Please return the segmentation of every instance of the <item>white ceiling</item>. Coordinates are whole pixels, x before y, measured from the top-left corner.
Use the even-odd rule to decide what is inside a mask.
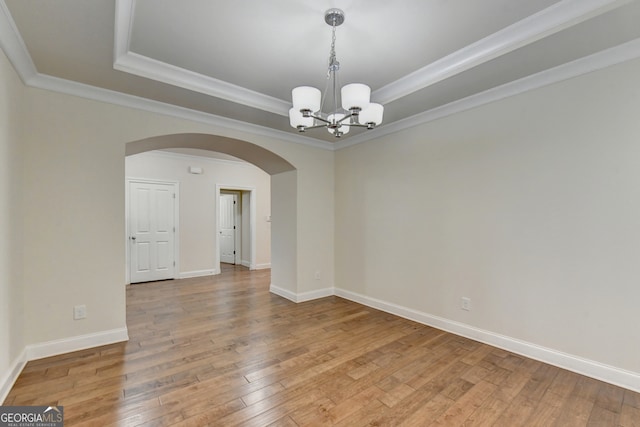
[[[372,100],[385,104],[385,119],[380,129],[353,131],[338,143],[343,146],[507,96],[640,56],[640,0],[372,0],[247,0],[225,1],[199,0],[0,0],[0,44],[27,84],[124,104],[132,103],[171,114],[195,117],[307,144],[329,147],[336,140],[323,130],[312,130],[301,136],[288,125],[291,88],[305,84],[323,88],[332,29],[323,20],[325,10],[337,6],[345,12],[346,22],[337,29],[336,53],[341,64],[340,83],[361,82],[372,87]]]

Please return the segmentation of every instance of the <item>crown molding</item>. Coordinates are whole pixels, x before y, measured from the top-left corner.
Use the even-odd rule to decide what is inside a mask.
[[[144,98],[38,73],[24,42],[6,5],[5,0],[0,0],[0,46],[25,85],[30,87],[52,91],[74,96],[155,113],[184,119],[214,126],[229,130],[238,131],[288,142],[326,150],[334,151],[334,144],[303,136],[296,133],[290,133],[194,110]]]
[[[133,15],[135,0],[116,0],[115,5],[114,36],[114,59],[124,55],[129,51],[131,34],[133,21],[131,18]]]
[[[220,80],[141,55],[130,52],[116,58],[113,65],[114,69],[135,75],[186,89],[272,113],[287,117],[291,107],[290,102],[279,99]]]
[[[640,37],[628,42],[547,70],[516,80],[427,111],[374,129],[364,134],[360,134],[341,141],[335,144],[335,150],[342,149],[426,123],[496,101],[589,73],[635,59],[640,58]]]
[[[25,85],[37,74],[35,66],[28,52],[25,44],[19,32],[4,0],[0,0],[0,47],[5,53],[11,63]]]
[[[632,0],[563,0],[482,39],[380,88],[372,93],[372,98],[384,105],[486,62],[597,15],[630,2]],[[116,13],[114,51],[114,68],[129,73],[274,113],[287,117],[290,102],[260,93],[217,79],[138,54],[130,51],[130,42],[136,0],[116,0]]]
[[[372,98],[382,104],[386,104],[484,63],[590,18],[630,2],[632,0],[563,0],[461,49],[378,89],[372,93]]]
[[[581,59],[565,64],[424,112],[333,143],[232,119],[92,86],[38,73],[6,5],[5,0],[0,0],[0,46],[4,51],[25,85],[108,103],[211,125],[228,130],[238,131],[330,151],[345,148],[476,107],[488,103],[623,62],[640,57],[640,38]],[[597,14],[629,2],[629,0],[563,0],[555,6],[565,11],[570,5],[582,11],[573,15],[575,19],[586,19],[589,9],[591,14]],[[134,0],[116,0],[116,33],[130,33],[130,17]],[[128,49],[128,38],[121,35],[114,46],[114,56]],[[565,13],[562,19],[558,18],[555,25],[571,25]],[[539,13],[546,16],[548,8]]]
[[[76,96],[93,100],[183,119],[218,127],[223,129],[244,132],[251,134],[321,149],[334,150],[333,144],[295,134],[216,115],[123,93],[80,83],[42,74],[38,74],[28,81],[28,86]]]
[[[130,41],[136,0],[116,0],[116,8],[114,34],[114,69],[128,73],[219,98],[262,110],[288,117],[288,112],[291,107],[290,102],[270,96],[208,76],[151,58],[130,51]]]

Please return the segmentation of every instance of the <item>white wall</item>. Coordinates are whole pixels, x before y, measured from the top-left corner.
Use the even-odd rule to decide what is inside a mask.
[[[21,190],[23,169],[21,135],[23,86],[7,60],[4,52],[0,50],[0,237],[0,405],[8,391],[8,387],[17,373],[12,371],[21,365],[17,362],[24,347],[23,332],[23,319],[24,297],[22,283],[22,205]]]
[[[180,225],[179,229],[180,243],[179,253],[180,273],[184,276],[202,275],[218,273],[216,235],[217,212],[216,187],[239,189],[255,189],[255,254],[254,267],[268,268],[271,262],[270,247],[270,225],[265,218],[270,215],[270,175],[253,165],[237,161],[221,160],[163,152],[148,152],[126,157],[125,172],[127,177],[144,178],[179,182],[180,202]],[[242,238],[243,260],[250,261],[249,218],[249,213],[245,208],[243,217]],[[202,167],[203,174],[192,174],[187,171],[190,166]],[[242,204],[243,209],[249,202],[249,198],[245,197]]]
[[[449,325],[462,324],[606,365],[640,374],[640,320],[637,304],[640,297],[640,64],[637,60],[494,103],[336,152],[336,286],[350,294],[445,320]],[[460,310],[460,297],[472,299],[472,311]]]

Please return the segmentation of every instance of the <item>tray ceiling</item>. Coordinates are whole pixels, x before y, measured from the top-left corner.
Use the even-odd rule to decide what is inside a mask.
[[[336,53],[341,64],[340,83],[362,82],[372,87],[372,100],[385,105],[385,120],[378,130],[356,130],[337,142],[343,146],[519,92],[640,56],[640,3],[636,0],[405,0],[401,2],[340,0],[305,2],[297,0],[255,0],[229,1],[193,0],[0,0],[0,43],[26,84],[79,94],[127,104],[127,100],[142,100],[164,112],[218,122],[307,144],[332,147],[336,140],[321,128],[300,135],[290,127],[287,115],[293,86],[308,85],[324,88],[331,30],[323,21],[324,10],[337,6],[345,11],[346,22],[337,29]]]

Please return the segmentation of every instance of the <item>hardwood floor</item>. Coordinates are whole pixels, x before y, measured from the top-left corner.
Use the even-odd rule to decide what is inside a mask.
[[[127,289],[127,321],[131,341],[29,362],[4,403],[8,405],[64,405],[65,426],[146,425],[207,426],[301,426],[305,425],[372,426],[480,425],[485,426],[640,426],[640,394],[614,386],[356,304],[337,297],[296,304],[268,292],[269,270],[250,272],[243,268],[229,267],[219,276],[133,285]]]

